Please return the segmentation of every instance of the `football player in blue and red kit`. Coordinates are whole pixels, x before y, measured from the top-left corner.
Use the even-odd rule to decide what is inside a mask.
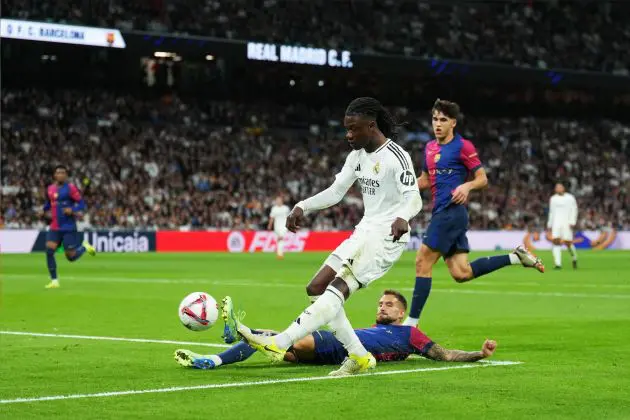
[[[480,351],[471,352],[446,349],[434,342],[416,327],[401,325],[407,309],[407,302],[403,295],[394,290],[385,290],[379,300],[375,325],[369,328],[355,330],[362,344],[378,360],[383,362],[404,360],[411,354],[420,355],[432,360],[458,362],[474,362],[491,356],[496,348],[496,341],[485,340]],[[284,360],[288,362],[318,365],[338,365],[349,355],[339,340],[330,331],[318,330],[293,344],[285,353]],[[175,350],[175,360],[182,366],[201,369],[212,369],[220,366],[244,361],[257,351],[242,341],[231,348],[217,355],[200,355],[187,350]],[[238,322],[234,314],[232,300],[228,297],[223,302],[222,314],[227,325]],[[224,338],[229,342],[235,338],[229,335],[230,328],[226,328]],[[255,330],[259,334],[274,334],[274,332],[266,330]]]
[[[57,274],[55,252],[59,245],[63,243],[66,258],[71,262],[77,261],[86,252],[94,257],[96,250],[86,241],[81,242],[75,219],[80,216],[85,209],[85,203],[77,187],[73,184],[68,182],[68,169],[62,165],[57,165],[54,170],[54,182],[47,187],[45,204],[42,211],[50,222],[49,229],[46,235],[46,255],[47,265],[50,275],[50,282],[45,288],[59,288],[60,286]]]
[[[432,125],[435,136],[435,140],[429,142],[425,149],[425,161],[418,182],[420,190],[430,189],[432,197],[432,218],[423,238],[423,242],[416,256],[416,279],[409,317],[405,320],[404,325],[417,325],[422,310],[431,290],[432,276],[432,267],[442,256],[452,277],[459,283],[469,281],[509,265],[521,265],[535,268],[541,273],[545,271],[542,261],[520,244],[510,254],[480,258],[470,263],[468,259],[469,246],[466,234],[468,227],[468,213],[466,205],[470,191],[484,189],[488,183],[487,177],[474,145],[454,131],[461,113],[457,103],[438,99],[434,104],[432,110]]]

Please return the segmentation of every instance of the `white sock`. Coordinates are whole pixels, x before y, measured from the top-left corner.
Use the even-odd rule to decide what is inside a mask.
[[[368,352],[359,339],[347,317],[343,307],[341,307],[333,319],[328,324],[336,338],[342,343],[349,354],[353,354],[362,357],[369,353]]]
[[[509,255],[510,263],[513,265],[521,265],[522,263],[521,261],[515,253],[510,253]]]
[[[223,364],[223,362],[221,358],[217,355],[211,355],[207,357],[214,362],[216,367],[217,367]]]
[[[554,265],[559,267],[562,265],[561,256],[561,246],[556,245],[552,245],[552,252],[554,260]]]
[[[419,319],[417,318],[415,318],[408,316],[403,323],[403,325],[408,326],[413,326],[413,327],[417,326]]]
[[[310,302],[313,303],[317,301],[320,296],[320,295],[316,296],[308,296]]]
[[[59,283],[58,279],[51,279],[51,282],[54,284],[58,285]]]
[[[568,248],[573,260],[573,261],[577,261],[577,252],[576,248],[574,244],[571,244]]]
[[[284,255],[284,240],[282,239],[278,239],[277,244],[277,255],[281,257]]]
[[[343,294],[334,287],[329,286],[324,293],[314,303],[304,310],[296,320],[284,331],[275,337],[275,341],[278,347],[285,349],[289,347],[294,343],[310,334],[322,326],[329,323],[335,316],[343,306],[345,300]]]

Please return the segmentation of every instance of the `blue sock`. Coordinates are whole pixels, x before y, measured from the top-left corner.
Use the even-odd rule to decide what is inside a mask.
[[[416,277],[415,283],[409,316],[416,319],[419,319],[424,306],[429,296],[431,290],[432,282],[432,277]]]
[[[511,265],[511,263],[509,255],[503,255],[499,256],[484,257],[477,259],[470,264],[473,272],[474,278],[477,278],[484,275],[509,265]]]
[[[81,247],[77,248],[74,256],[68,258],[69,261],[73,262],[79,259],[86,251],[85,247],[83,246],[79,246]]]
[[[56,272],[57,267],[55,257],[55,250],[48,248],[46,248],[46,256],[48,271],[49,271],[51,280],[56,280],[57,278],[57,270]]]
[[[252,356],[255,352],[257,351],[244,342],[240,342],[227,350],[217,355],[221,358],[223,366],[224,365],[240,362],[245,360]]]

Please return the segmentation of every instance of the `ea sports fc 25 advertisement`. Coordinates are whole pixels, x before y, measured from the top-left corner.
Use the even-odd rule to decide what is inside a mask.
[[[155,252],[275,252],[277,247],[277,237],[273,231],[156,231],[92,231],[77,233],[77,240],[85,240],[94,246],[97,252],[134,253]],[[510,231],[469,231],[467,235],[471,248],[478,251],[511,249],[522,242],[530,249],[551,249],[551,241],[544,232]],[[305,230],[294,233],[287,233],[284,239],[284,252],[331,251],[351,235],[352,231],[311,231]],[[45,251],[46,232],[37,230],[8,230],[0,230],[0,253],[25,253]],[[574,242],[577,248],[598,250],[611,249],[630,249],[630,231],[605,230],[607,231],[576,231]],[[416,250],[422,245],[422,233],[417,236],[413,236],[407,246],[408,250]]]

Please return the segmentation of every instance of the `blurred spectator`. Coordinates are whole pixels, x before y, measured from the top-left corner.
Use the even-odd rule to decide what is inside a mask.
[[[168,32],[234,39],[254,40],[346,49],[358,52],[374,52],[426,57],[502,63],[517,66],[540,68],[565,68],[606,72],[624,76],[630,75],[627,53],[630,49],[630,5],[626,2],[580,0],[572,1],[520,0],[489,2],[434,2],[399,0],[354,0],[330,2],[325,0],[207,0],[203,1],[173,0],[168,2],[132,0],[92,0],[81,7],[66,2],[3,0],[2,17],[84,24],[159,32]]]

